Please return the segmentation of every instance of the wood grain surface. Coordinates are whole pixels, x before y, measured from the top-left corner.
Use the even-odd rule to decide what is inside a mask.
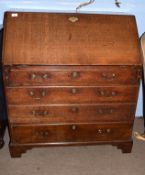
[[[27,124],[31,123],[33,124],[37,123],[37,124],[41,123],[45,124],[46,123],[71,123],[88,122],[86,123],[95,122],[101,123],[112,122],[133,122],[136,105],[135,103],[127,103],[129,104],[123,103],[118,104],[114,103],[113,104],[109,103],[103,103],[101,104],[75,104],[59,105],[61,104],[55,105],[9,105],[8,108],[8,114],[10,123],[19,124],[23,123]]]
[[[9,104],[17,105],[21,104],[25,105],[36,104],[63,104],[84,103],[89,103],[110,102],[136,102],[138,94],[138,86],[109,86],[99,87],[101,86],[95,87],[88,87],[82,86],[76,87],[78,86],[66,87],[68,86],[62,87],[36,87],[32,86],[27,88],[24,87],[6,88],[6,92],[7,102]]]
[[[11,138],[13,143],[25,144],[28,143],[45,143],[51,142],[52,144],[56,142],[60,143],[63,142],[81,142],[102,141],[109,141],[122,140],[126,140],[131,138],[131,133],[132,125],[130,124],[105,124],[101,125],[93,123],[94,124],[79,124],[59,125],[13,125],[11,126],[12,134],[12,138]]]
[[[134,65],[141,65],[139,43],[136,24],[134,16],[116,15],[71,14],[38,13],[10,12],[5,13],[4,32],[4,39],[3,60],[3,64],[8,65],[14,64],[43,65]],[[74,23],[70,22],[68,18],[72,16],[78,17],[78,21]],[[17,16],[12,15],[17,13]]]
[[[140,67],[130,66],[107,66],[107,68],[103,66],[24,66],[26,67],[18,66],[14,67],[5,66],[4,69],[4,76],[5,82],[7,86],[30,86],[30,85],[34,86],[38,85],[38,86],[42,85],[46,86],[47,85],[51,86],[55,85],[58,86],[83,85],[91,86],[96,85],[124,85],[122,84],[131,85],[137,85],[140,79],[141,71]]]
[[[4,29],[3,64],[3,75],[4,81],[10,132],[10,152],[12,157],[20,156],[28,149],[40,146],[77,145],[104,144],[109,144],[114,145],[126,152],[131,152],[132,146],[132,129],[137,102],[140,81],[142,70],[142,63],[140,53],[140,48],[135,17],[130,15],[77,14],[17,12],[5,12]],[[70,17],[77,21],[71,22]]]

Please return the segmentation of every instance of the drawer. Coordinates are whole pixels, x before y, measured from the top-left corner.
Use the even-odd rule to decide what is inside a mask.
[[[114,87],[110,86],[98,87],[75,86],[71,87],[30,87],[26,88],[22,87],[11,88],[7,87],[6,89],[6,93],[7,99],[8,104],[18,104],[16,105],[23,104],[58,104],[79,103],[88,103],[109,102],[136,102],[138,93],[138,86],[116,86]]]
[[[65,86],[70,85],[93,85],[98,86],[96,85],[128,84],[137,84],[138,82],[139,77],[140,73],[140,69],[129,66],[97,66],[57,66],[29,66],[24,68],[22,67],[14,67],[10,68],[6,66],[4,70],[5,74],[4,78],[7,86],[17,86],[21,85],[25,86],[34,85],[61,85]]]
[[[49,142],[53,143],[62,142],[86,142],[105,141],[122,140],[126,140],[130,138],[131,134],[132,124],[119,124],[115,123],[117,124],[106,124],[102,125],[96,124],[79,124],[59,125],[12,125],[11,128],[11,138],[13,143],[25,144],[26,143],[45,143]]]
[[[45,105],[39,106],[37,105],[33,106],[23,105],[25,106],[19,105],[9,105],[8,107],[8,111],[9,121],[12,123],[62,123],[73,122],[71,123],[86,122],[92,122],[96,121],[98,122],[102,122],[129,121],[133,121],[135,112],[136,106],[135,104],[86,104],[76,104],[74,105]]]

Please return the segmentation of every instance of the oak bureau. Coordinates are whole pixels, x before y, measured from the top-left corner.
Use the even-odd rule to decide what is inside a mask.
[[[136,24],[134,16],[81,14],[69,14],[26,12],[9,12],[5,13],[4,26],[3,66],[3,77],[4,81],[9,125],[10,141],[10,152],[12,157],[18,157],[28,149],[44,146],[78,145],[110,144],[118,147],[125,153],[131,152],[132,146],[132,131],[136,107],[139,88],[139,84],[142,70],[142,66],[138,36]]]

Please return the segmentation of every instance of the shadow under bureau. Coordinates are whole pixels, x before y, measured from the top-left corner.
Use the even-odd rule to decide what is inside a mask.
[[[4,145],[4,137],[6,125],[7,125],[6,116],[5,104],[4,99],[5,99],[4,97],[3,86],[2,67],[1,63],[2,59],[2,41],[3,31],[4,30],[0,29],[0,150]]]
[[[66,145],[81,145],[110,144],[118,147],[125,153],[131,152],[132,146],[132,131],[137,101],[142,66],[137,29],[134,16],[112,15],[74,14],[36,13],[20,12],[8,12],[5,14],[4,27],[3,68],[3,72],[9,124],[10,142],[9,148],[12,157],[19,157],[25,151],[34,147]]]

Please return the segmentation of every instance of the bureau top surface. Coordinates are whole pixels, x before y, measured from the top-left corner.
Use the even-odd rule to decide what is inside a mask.
[[[140,65],[141,63],[139,43],[137,29],[135,20],[134,16],[116,15],[75,14],[42,13],[21,12],[8,12],[5,14],[4,27],[4,34],[3,57],[3,64],[6,65],[20,64],[37,65]]]

